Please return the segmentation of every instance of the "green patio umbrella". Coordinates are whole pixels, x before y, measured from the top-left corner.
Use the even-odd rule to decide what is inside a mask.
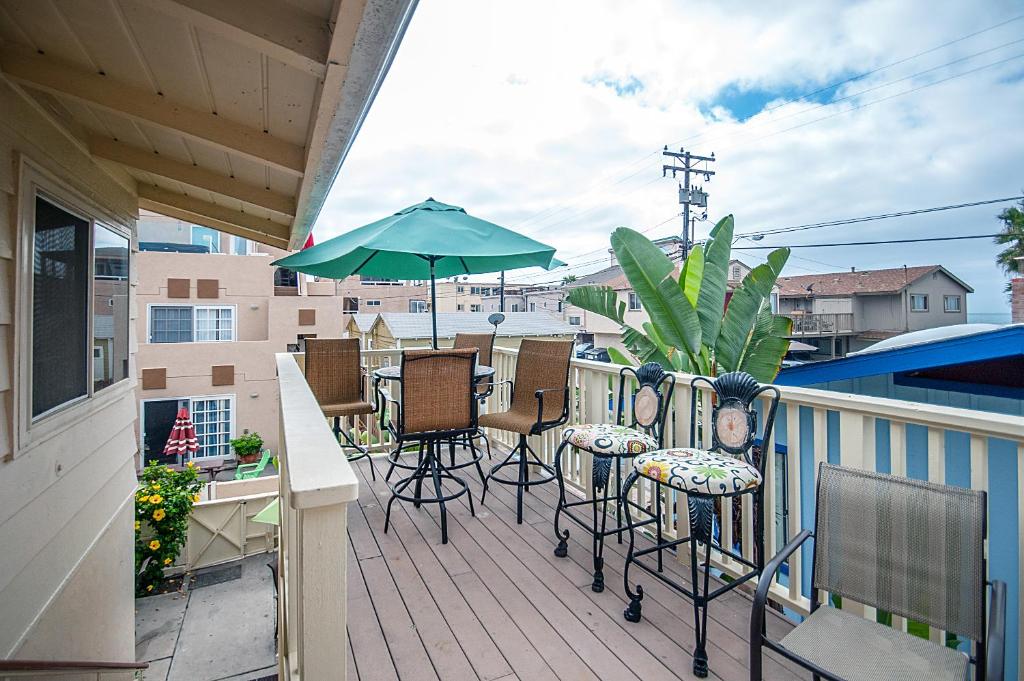
[[[390,216],[276,261],[275,265],[308,274],[337,279],[356,274],[387,278],[410,279],[430,279],[433,332],[433,346],[437,348],[436,325],[436,278],[487,273],[529,267],[553,268],[565,264],[554,257],[554,248],[487,221],[468,215],[463,208],[438,202],[432,198]]]

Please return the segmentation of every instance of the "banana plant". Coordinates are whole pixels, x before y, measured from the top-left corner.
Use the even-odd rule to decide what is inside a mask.
[[[677,279],[675,264],[662,250],[641,234],[627,228],[616,229],[611,236],[611,243],[619,264],[650,318],[638,329],[625,322],[625,304],[611,287],[584,286],[573,289],[567,298],[571,304],[610,319],[620,326],[623,344],[637,363],[654,361],[671,370],[708,375],[737,370],[746,371],[762,382],[770,382],[776,376],[788,347],[791,320],[772,313],[770,302],[772,289],[789,256],[789,248],[772,251],[765,263],[752,269],[733,293],[726,307],[728,269],[734,232],[734,221],[731,215],[717,223],[703,247],[693,249],[682,266]],[[630,360],[621,353],[608,351],[616,362],[623,363]]]

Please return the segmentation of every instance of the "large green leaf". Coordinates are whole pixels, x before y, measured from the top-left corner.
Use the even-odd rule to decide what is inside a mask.
[[[568,297],[569,303],[575,306],[608,318],[621,325],[623,325],[626,303],[619,300],[615,290],[605,286],[581,286],[571,290]]]
[[[642,363],[656,362],[666,369],[671,369],[673,365],[671,361],[658,345],[640,331],[627,325],[622,327],[622,336],[623,342],[634,356]]]
[[[734,291],[723,319],[718,340],[715,346],[716,362],[727,371],[738,370],[748,347],[755,338],[758,316],[769,299],[778,276],[788,257],[789,249],[778,249],[770,254],[767,262],[754,268],[746,276],[738,289]],[[767,332],[764,318],[759,329],[762,333]]]
[[[788,318],[776,315],[771,315],[771,328],[770,332],[751,344],[738,369],[750,373],[758,382],[769,383],[773,381],[777,375],[784,357],[788,349],[790,340],[786,337],[791,333],[792,321]]]
[[[704,270],[704,256],[703,249],[696,248],[691,251],[686,260],[680,278],[680,284],[687,299],[696,310],[698,303],[698,297]]]
[[[610,346],[606,348],[612,363],[627,366],[633,366],[634,363],[623,353],[616,348]]]
[[[696,311],[683,294],[678,284],[671,276],[674,266],[669,257],[648,239],[636,231],[625,228],[618,228],[613,232],[611,240],[617,259],[632,287],[639,297],[651,320],[656,326],[663,341],[691,355],[699,351],[701,340],[701,327]]]
[[[709,239],[704,248],[703,259],[703,269],[696,308],[700,322],[703,344],[715,348],[720,331],[724,306],[729,264],[734,227],[733,215],[729,215],[719,221],[711,231]]]

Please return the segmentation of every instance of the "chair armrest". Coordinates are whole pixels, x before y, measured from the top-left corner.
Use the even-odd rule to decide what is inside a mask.
[[[394,404],[400,414],[401,405],[398,401],[392,398],[389,391],[385,388],[378,386],[377,391],[381,398],[380,402],[374,407],[380,411],[379,423],[382,431],[385,427],[386,406],[388,403]]]
[[[991,583],[992,591],[989,612],[986,657],[986,672],[985,681],[1004,681],[1005,655],[1006,595],[1006,584],[1001,581],[995,580]]]
[[[535,397],[538,401],[538,413],[535,427],[538,431],[545,427],[553,427],[566,422],[568,418],[569,387],[559,388],[540,389],[535,392]],[[563,405],[562,414],[557,420],[545,422],[543,419],[544,409],[544,394],[550,392],[555,392],[558,391],[563,392]]]
[[[794,552],[798,550],[807,539],[814,535],[808,530],[803,530],[773,558],[768,563],[761,573],[755,593],[752,607],[750,623],[750,652],[749,665],[751,681],[761,681],[761,662],[763,631],[768,592],[775,575],[782,565]]]

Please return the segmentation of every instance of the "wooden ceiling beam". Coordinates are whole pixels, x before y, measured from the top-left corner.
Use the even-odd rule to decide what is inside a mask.
[[[196,188],[222,195],[290,217],[295,216],[295,201],[292,197],[260,187],[190,164],[185,163],[108,138],[94,135],[88,135],[88,149],[94,157],[107,160]]]
[[[138,187],[139,207],[180,219],[210,227],[219,231],[258,241],[287,251],[290,233],[290,226],[221,206],[193,197],[140,183]]]
[[[14,49],[0,50],[0,69],[11,78],[32,87],[73,98],[134,119],[157,126],[200,142],[267,164],[295,176],[302,176],[305,166],[305,152],[303,148],[260,131],[219,117],[214,113],[202,111],[169,101],[163,96],[143,89],[117,82],[110,78],[46,56]]]
[[[253,49],[277,60],[321,78],[325,76],[331,37],[328,20],[319,18],[280,0],[145,0],[139,0],[164,14],[181,19],[210,34]]]

